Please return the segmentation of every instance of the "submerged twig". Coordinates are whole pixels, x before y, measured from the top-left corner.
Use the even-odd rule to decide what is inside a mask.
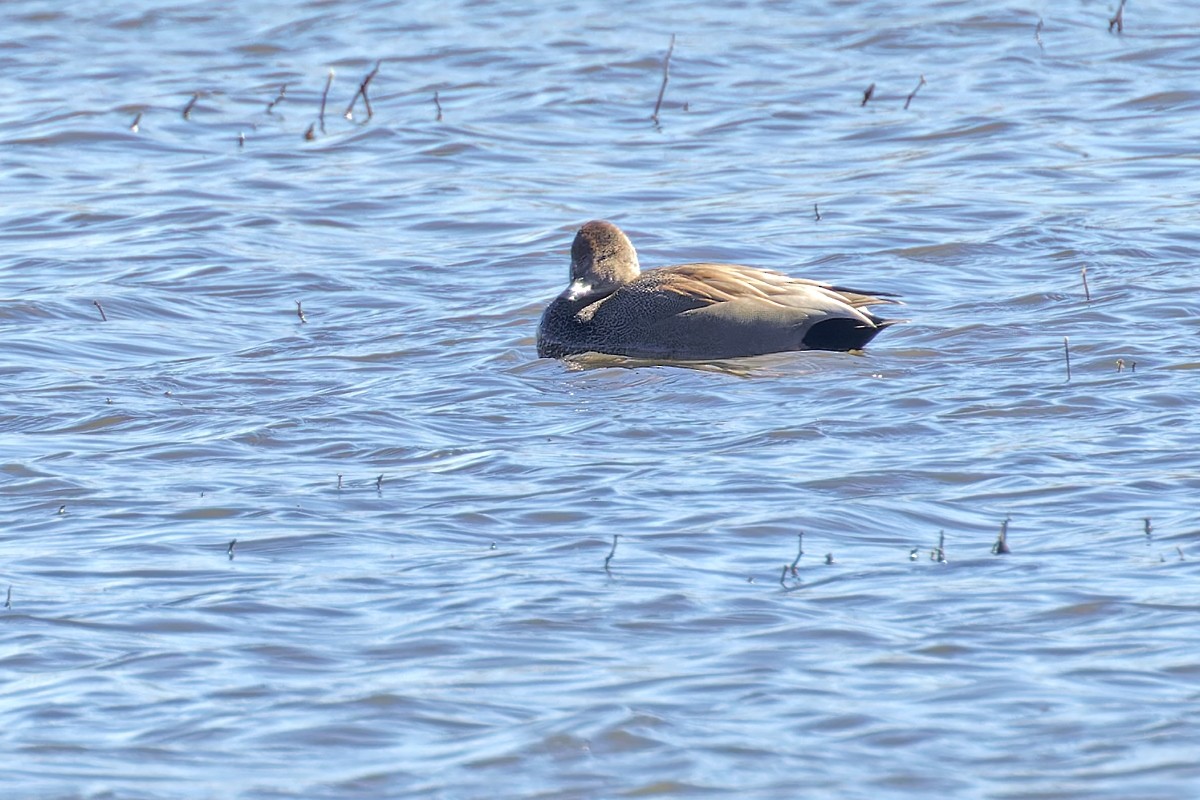
[[[106,315],[102,306],[98,300],[94,300],[93,305],[98,309],[101,316],[102,321],[107,321]]]
[[[663,62],[663,70],[662,81],[653,114],[651,118],[657,126],[659,122],[659,114],[669,80],[669,65],[676,39],[676,35],[672,33],[670,41],[669,47]]]
[[[619,534],[613,534],[613,541],[611,550],[605,560],[604,565],[605,571],[609,572],[610,563],[615,554],[616,551]]]
[[[926,85],[927,82],[924,75],[922,74],[917,85],[911,93],[907,96],[904,106],[904,110],[908,110],[911,102],[922,86]]]

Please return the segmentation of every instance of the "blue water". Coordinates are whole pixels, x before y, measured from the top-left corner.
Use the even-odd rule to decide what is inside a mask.
[[[138,3],[94,10],[44,2],[6,3],[0,19],[0,423],[0,675],[0,785],[6,798],[498,797],[1193,798],[1200,789],[1200,664],[1195,575],[1200,558],[1197,313],[1200,9],[1140,0],[1126,6],[1122,34],[1107,30],[1116,5],[1088,2],[1038,6],[924,1],[698,7],[693,4],[327,3]],[[607,359],[538,360],[533,337],[543,306],[566,285],[573,230],[593,217],[621,224],[647,267],[692,260],[733,261],[902,295],[904,318],[861,354],[793,353],[689,367]],[[671,34],[677,35],[658,124],[651,120]],[[352,95],[381,58],[364,103],[344,119]],[[317,117],[329,70],[335,70],[322,131]],[[1006,519],[1011,555],[990,553]]]

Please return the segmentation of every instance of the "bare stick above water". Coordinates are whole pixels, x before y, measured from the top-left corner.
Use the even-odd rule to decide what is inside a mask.
[[[337,477],[337,490],[341,491],[343,484],[343,474],[338,472]]]
[[[227,550],[228,559],[231,561],[234,559],[234,552],[237,542],[236,538],[229,542]]]
[[[93,305],[99,310],[101,317],[102,321],[107,321],[106,315],[102,306],[97,300],[93,300]]]
[[[605,571],[608,572],[611,560],[614,556],[616,551],[619,534],[613,534],[613,543],[610,552],[606,558],[604,564]]]
[[[1083,286],[1085,293],[1085,301],[1091,303],[1090,292],[1087,280],[1087,267],[1085,266],[1081,268],[1081,277]]]
[[[307,129],[304,135],[305,141],[312,141],[316,139],[315,133],[315,129],[316,123],[311,123]]]
[[[1147,538],[1151,538],[1153,527],[1152,529],[1151,518],[1147,517],[1144,520],[1144,533]]]
[[[945,536],[944,529],[940,531],[939,538],[939,543],[936,549],[932,550],[930,556],[931,560],[940,563],[946,563],[947,559],[946,560],[944,545]]]
[[[788,574],[789,568],[787,564],[784,564],[782,570],[779,582],[783,588],[787,589],[786,578]]]
[[[433,99],[436,109],[436,121],[443,121],[443,111],[440,102],[439,93],[436,89],[435,91]]]
[[[142,121],[143,113],[139,112],[134,119],[130,126],[130,131],[134,133],[139,133],[139,126],[141,119]]]
[[[903,109],[908,110],[911,102],[922,86],[926,85],[927,82],[924,75],[922,74],[917,85],[911,93],[907,96]]]
[[[359,96],[362,96],[367,112],[367,120],[371,119],[373,115],[373,111],[371,107],[367,93],[368,86],[379,71],[382,63],[382,59],[376,61],[374,68],[368,73],[361,83],[357,91],[353,97],[343,116],[348,120],[353,119],[353,109]]]
[[[871,83],[864,92],[860,107],[864,107],[872,98],[876,87],[876,83]]]
[[[992,551],[993,555],[1006,554],[1010,554],[1011,552],[1007,543],[1007,533],[1008,525],[1011,520],[1010,516],[1002,522],[997,541],[993,546]]]
[[[676,35],[672,33],[670,41],[669,47],[663,62],[663,72],[662,81],[653,114],[651,118],[657,125],[659,122],[659,114],[669,80],[669,65],[676,39]]]
[[[1066,371],[1066,380],[1068,383],[1071,379],[1070,355],[1069,348],[1069,341],[1068,337],[1064,336],[1063,341]]]
[[[1110,33],[1115,29],[1118,34],[1123,33],[1123,13],[1127,0],[1121,0],[1115,16],[1110,19],[1108,29]]]
[[[189,102],[187,103],[182,112],[182,116],[184,120],[190,120],[190,116],[193,109],[197,103],[200,97],[200,93],[194,93]]]
[[[1041,37],[1041,33],[1044,27],[1043,19],[1039,18],[1035,31],[1035,40],[1040,50],[1044,51],[1044,46]]]
[[[12,588],[11,584],[8,588],[6,601],[5,606],[6,609],[12,609]]]
[[[302,305],[301,301],[297,300],[296,305],[297,316],[302,324],[307,323],[307,320],[302,309]]]
[[[791,572],[793,576],[797,575],[797,565],[804,553],[803,548],[803,531],[798,534],[798,552],[796,557],[790,567]]]
[[[377,477],[376,484],[377,491],[381,491],[382,484],[384,476],[385,475],[381,474]]]
[[[814,209],[815,221],[820,221],[822,218],[819,209],[818,204],[814,202]]]
[[[272,114],[275,106],[285,98],[287,85],[286,83],[281,86],[277,95],[267,106],[266,111],[267,114]]]
[[[326,133],[325,122],[325,112],[328,95],[335,73],[332,67],[329,72],[322,96],[319,114],[319,123],[322,134]]]

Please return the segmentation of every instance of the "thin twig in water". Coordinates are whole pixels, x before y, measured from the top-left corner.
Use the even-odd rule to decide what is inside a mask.
[[[373,111],[370,105],[367,93],[367,88],[371,81],[379,71],[382,63],[382,59],[376,61],[374,68],[364,78],[346,110],[343,116],[348,120],[353,120],[353,109],[358,97],[362,95],[367,111],[367,120],[371,119],[373,115]]]
[[[820,221],[822,218],[819,209],[818,204],[814,202],[814,209],[815,221]]]
[[[138,133],[139,131],[139,125],[141,120],[143,116],[143,112],[139,112],[131,124],[129,128],[131,132]]]
[[[1069,338],[1064,335],[1063,341],[1066,371],[1066,380],[1068,383],[1071,379],[1070,355],[1069,348]]]
[[[1123,33],[1123,12],[1127,0],[1121,0],[1117,11],[1114,17],[1109,20],[1108,30],[1111,34],[1115,26],[1117,34]]]
[[[277,95],[267,106],[266,111],[267,114],[272,114],[275,106],[285,98],[287,84],[286,83],[281,86]]]
[[[1011,552],[1007,543],[1007,530],[1011,517],[1008,517],[1002,522],[998,538],[992,549],[993,555],[1006,554],[1010,554]]]
[[[604,564],[605,571],[608,572],[611,560],[614,556],[616,551],[619,534],[613,534],[613,543],[610,552],[606,558]]]
[[[239,149],[244,148],[245,142],[245,137],[244,132],[239,132],[238,140],[239,142]]]
[[[780,585],[787,590],[786,578],[788,574],[789,568],[787,564],[784,564],[779,581]]]
[[[940,531],[939,538],[939,543],[936,549],[931,552],[930,556],[931,560],[940,563],[946,563],[947,560],[945,555],[944,542],[945,538],[944,529]]]
[[[12,609],[12,589],[11,584],[8,588],[6,601],[5,606],[6,609]]]
[[[232,561],[234,558],[234,550],[237,543],[237,539],[235,537],[229,544],[227,550],[228,559]]]
[[[803,531],[798,534],[798,552],[796,557],[790,567],[793,576],[796,576],[798,571],[797,566],[799,561],[803,555]]]
[[[1151,518],[1147,517],[1144,520],[1144,533],[1147,538],[1150,538],[1152,535],[1152,529]]]
[[[99,310],[102,320],[106,322],[107,318],[102,306],[98,300],[94,300],[93,305]]]
[[[1177,545],[1176,549],[1178,554],[1181,561],[1186,560],[1184,553],[1181,547]]]
[[[871,83],[864,92],[860,107],[864,107],[872,98],[876,87],[876,83]]]
[[[200,93],[194,93],[192,97],[182,111],[183,120],[190,120],[190,114],[200,98]]]
[[[1087,267],[1085,266],[1081,268],[1081,277],[1083,286],[1085,293],[1085,301],[1090,303],[1090,292],[1087,280]]]
[[[384,475],[382,473],[377,477],[376,484],[377,491],[381,491],[382,483]]]
[[[307,129],[304,135],[305,141],[311,141],[315,140],[315,129],[316,123],[311,123]]]
[[[920,547],[912,547],[909,554],[910,561],[917,561]]]
[[[1118,358],[1116,361],[1117,372],[1120,373],[1123,371],[1125,364],[1124,359]]]
[[[1044,25],[1043,21],[1040,17],[1035,30],[1035,40],[1040,50],[1044,51],[1044,47],[1041,35]]]
[[[442,108],[440,104],[439,92],[435,90],[433,101],[434,101],[437,113],[436,116],[436,121],[443,121],[443,112]]]
[[[825,561],[825,565],[831,565],[836,563],[832,552],[826,554]]]
[[[319,123],[322,134],[326,133],[325,122],[325,112],[328,94],[335,74],[334,69],[330,68],[322,96],[319,114]]]
[[[910,104],[922,86],[926,85],[927,82],[923,74],[922,74],[917,85],[911,93],[907,96],[903,109],[908,110]]]
[[[657,126],[659,122],[659,114],[669,79],[669,65],[676,39],[676,35],[672,33],[668,50],[663,62],[663,72],[662,81],[653,114],[651,118]]]
[[[302,324],[307,323],[307,320],[302,309],[302,305],[301,301],[297,300],[296,303],[297,309],[296,309],[298,318]]]
[[[343,474],[338,472],[337,477],[337,490],[340,491],[343,485]]]

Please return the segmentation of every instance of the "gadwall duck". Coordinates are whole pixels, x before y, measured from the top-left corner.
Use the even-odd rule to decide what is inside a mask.
[[[540,357],[558,358],[589,352],[665,360],[715,360],[808,349],[845,351],[863,348],[878,332],[894,322],[863,311],[866,306],[898,302],[885,293],[867,293],[751,267],[717,263],[692,263],[641,271],[633,244],[617,226],[605,221],[589,221],[578,230],[571,249],[571,283],[543,312],[536,340]]]

